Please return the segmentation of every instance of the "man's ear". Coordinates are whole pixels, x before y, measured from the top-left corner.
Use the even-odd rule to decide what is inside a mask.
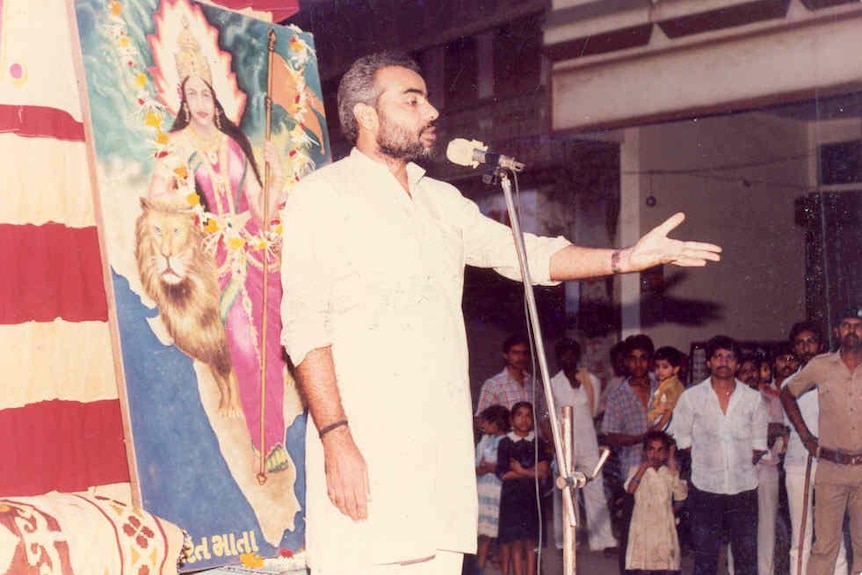
[[[358,103],[354,105],[353,112],[358,124],[365,130],[372,130],[376,129],[378,122],[377,112],[373,107],[363,103]]]

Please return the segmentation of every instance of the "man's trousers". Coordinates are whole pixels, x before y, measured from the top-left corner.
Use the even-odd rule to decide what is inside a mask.
[[[791,525],[790,568],[790,575],[805,575],[811,551],[814,518],[813,514],[814,492],[814,479],[817,466],[816,460],[812,466],[809,486],[804,543],[802,550],[802,568],[801,573],[796,572],[799,552],[799,539],[803,510],[805,475],[805,466],[785,466],[785,485],[787,493]],[[848,575],[848,569],[847,557],[843,536],[839,540],[839,550],[834,568],[833,575]]]
[[[730,542],[733,558],[735,575],[757,575],[757,548],[758,498],[756,489],[730,495],[726,494],[717,494],[699,490],[692,484],[689,491],[688,501],[690,517],[691,539],[694,552],[694,566],[693,575],[716,575],[720,548],[723,543],[723,536],[726,532]]]

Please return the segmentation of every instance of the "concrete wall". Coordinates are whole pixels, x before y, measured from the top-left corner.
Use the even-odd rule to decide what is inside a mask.
[[[724,247],[722,263],[702,269],[688,269],[665,266],[664,293],[640,294],[640,325],[624,324],[624,334],[640,330],[650,334],[658,345],[673,345],[687,352],[692,341],[703,340],[720,332],[741,339],[778,339],[785,338],[791,324],[804,316],[804,285],[805,263],[804,229],[794,223],[794,199],[808,192],[813,145],[809,144],[807,123],[753,112],[626,129],[621,151],[623,168],[622,191],[623,212],[632,214],[643,233],[676,211],[685,211],[688,219],[673,237],[716,242]],[[636,275],[623,279],[623,297],[636,298],[640,289]],[[649,196],[655,199],[653,207],[648,205]],[[624,308],[634,302],[623,300]]]

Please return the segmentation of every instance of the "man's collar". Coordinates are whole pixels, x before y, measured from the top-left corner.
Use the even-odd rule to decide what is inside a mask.
[[[367,155],[356,147],[353,147],[350,154],[350,158],[359,162],[370,169],[377,170],[390,176],[393,176],[385,163],[376,160]],[[406,166],[408,181],[412,189],[425,175],[426,170],[414,162],[409,162]]]
[[[650,388],[654,388],[657,387],[657,381],[651,371],[646,377],[649,379],[650,384]],[[625,377],[624,383],[631,389],[632,376]]]
[[[509,368],[509,365],[505,365],[507,366],[504,366],[504,371],[510,379],[514,379],[516,377],[512,375],[512,374]],[[529,372],[515,368],[512,368],[515,370],[520,372],[525,378],[529,376]]]

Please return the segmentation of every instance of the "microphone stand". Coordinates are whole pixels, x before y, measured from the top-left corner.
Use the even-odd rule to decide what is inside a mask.
[[[562,491],[564,510],[564,533],[571,533],[565,539],[570,541],[564,548],[564,571],[566,575],[574,575],[576,571],[575,546],[573,534],[577,524],[574,502],[576,489],[583,488],[587,482],[597,477],[610,452],[605,450],[591,476],[574,471],[571,413],[570,408],[565,439],[561,433],[552,392],[539,319],[522,232],[512,196],[512,185],[507,169],[496,167],[493,172],[494,178],[498,180],[503,191],[511,226],[525,292],[528,316],[534,336],[536,354],[549,416],[559,476],[554,483]]]

